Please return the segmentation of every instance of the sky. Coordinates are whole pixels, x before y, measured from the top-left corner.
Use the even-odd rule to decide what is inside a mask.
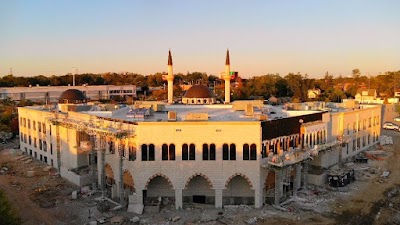
[[[240,76],[246,78],[267,74],[274,74],[278,73],[282,76],[292,73],[306,74],[312,78],[321,78],[327,71],[333,75],[350,75],[353,69],[358,68],[362,75],[373,76],[386,71],[400,71],[400,1],[396,0],[267,0],[179,0],[125,0],[110,1],[106,0],[37,0],[33,1],[7,0],[0,0],[0,77],[9,74],[12,67],[13,76],[62,75],[73,72],[82,73],[131,72],[146,75],[167,71],[167,58],[169,48],[173,55],[174,73],[201,72],[217,75],[224,70],[226,49],[230,50],[231,70],[238,71]]]

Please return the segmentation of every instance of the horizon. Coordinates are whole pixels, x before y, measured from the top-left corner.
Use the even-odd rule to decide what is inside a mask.
[[[132,1],[118,1],[114,2],[100,1],[57,1],[42,0],[33,2],[13,1],[0,3],[0,26],[3,34],[0,43],[0,77],[9,74],[11,67],[13,76],[28,77],[42,75],[48,77],[53,75],[60,76],[75,72],[79,74],[89,73],[128,72],[146,75],[167,71],[167,62],[168,50],[171,49],[174,65],[174,74],[198,71],[217,76],[224,70],[225,54],[228,47],[230,54],[232,71],[238,71],[240,76],[244,78],[278,73],[282,77],[290,73],[306,75],[310,78],[322,78],[327,72],[335,77],[339,75],[346,77],[350,75],[353,69],[359,69],[362,76],[375,76],[386,72],[399,70],[400,46],[397,39],[400,34],[400,16],[397,12],[400,2],[392,0],[380,1],[345,1],[323,2],[312,0],[293,2],[254,1],[250,2],[234,1],[203,2],[157,1],[150,2]]]

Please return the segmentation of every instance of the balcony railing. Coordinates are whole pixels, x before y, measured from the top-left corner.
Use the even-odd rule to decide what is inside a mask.
[[[317,156],[320,152],[331,148],[339,144],[341,144],[341,141],[333,140],[335,141],[328,142],[324,144],[316,145],[312,146],[314,147],[304,146],[303,149],[297,148],[296,148],[281,155],[273,155],[266,158],[268,160],[263,161],[261,166],[264,167],[274,166],[277,167],[283,167],[299,163],[310,159],[312,160],[314,156]]]

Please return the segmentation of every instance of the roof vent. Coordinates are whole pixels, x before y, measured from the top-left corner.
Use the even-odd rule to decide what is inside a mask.
[[[254,114],[254,109],[252,104],[246,104],[245,113],[246,116],[253,116]]]
[[[207,121],[208,119],[208,113],[188,113],[186,116],[185,120],[188,121]]]
[[[177,115],[176,111],[169,111],[168,114],[168,121],[176,121],[177,119]]]

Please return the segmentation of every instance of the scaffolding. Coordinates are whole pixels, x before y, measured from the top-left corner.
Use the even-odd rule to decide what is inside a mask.
[[[65,118],[61,118],[57,109],[53,116],[46,119],[56,127],[57,154],[58,166],[58,170],[60,173],[61,162],[60,158],[61,146],[61,141],[59,128],[64,127],[69,129],[73,129],[77,131],[84,131],[89,135],[91,152],[91,157],[90,161],[92,170],[92,186],[94,191],[96,187],[95,159],[95,152],[101,151],[102,174],[101,179],[101,190],[104,196],[105,184],[105,172],[104,168],[105,158],[105,139],[111,139],[118,140],[118,147],[120,163],[119,164],[119,172],[120,176],[119,195],[121,206],[124,202],[123,177],[123,150],[124,152],[122,141],[124,138],[136,136],[134,129],[124,128],[122,120],[112,120],[107,127],[104,121],[111,121],[108,119],[96,116],[90,116],[89,120],[88,122],[71,118],[66,115]]]

